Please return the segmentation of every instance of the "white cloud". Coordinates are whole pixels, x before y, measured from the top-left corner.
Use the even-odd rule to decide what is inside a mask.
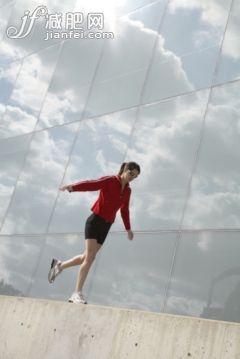
[[[0,103],[0,116],[2,117],[6,109],[6,105],[5,107],[4,105]]]
[[[240,27],[239,23],[240,9],[240,4],[238,1],[234,1],[236,2],[233,2],[233,7],[226,33],[224,41],[224,43],[222,51],[223,55],[227,56],[231,58],[235,61],[239,61],[240,55]]]
[[[27,112],[16,106],[12,106],[8,105],[3,117],[1,121],[2,124],[0,130],[1,137],[5,137],[14,136],[14,135],[23,133],[30,132],[32,131],[37,120],[35,116],[27,113]]]
[[[197,240],[197,245],[201,251],[205,252],[209,251],[209,248],[211,244],[212,240],[212,235],[207,232],[203,232],[200,237],[198,241]]]
[[[223,37],[223,31],[225,27],[230,8],[231,1],[220,0],[222,1],[214,0],[209,1],[207,0],[200,1],[196,0],[171,0],[169,6],[169,10],[173,13],[180,9],[184,9],[186,11],[191,11],[194,9],[199,10],[201,14],[201,19],[204,23],[208,25],[207,31],[199,32],[194,35],[195,39],[195,44],[198,45],[202,43],[206,37],[209,38],[209,37],[221,41]],[[240,34],[239,19],[240,9],[240,5],[238,1],[234,2],[232,7],[226,32],[222,52],[225,56],[229,56],[235,61],[239,60],[240,56],[240,40],[239,42]]]
[[[239,201],[240,196],[239,175],[239,150],[238,151],[240,131],[239,110],[240,105],[239,98],[239,83],[234,83],[219,87],[213,90],[212,96],[207,115],[203,140],[202,139],[200,154],[197,168],[193,178],[191,194],[184,222],[187,228],[194,226],[196,228],[234,228],[239,227],[240,210]]]
[[[215,33],[213,33],[209,30],[202,30],[194,32],[193,36],[193,40],[195,48],[198,49],[204,49],[204,44],[207,43],[211,43],[218,44],[218,39]],[[219,45],[214,45],[217,46]]]
[[[80,115],[85,103],[88,91],[88,87],[83,87],[80,77],[75,75],[80,71],[84,80],[85,85],[90,83],[98,58],[99,54],[98,50],[94,50],[95,54],[91,58],[92,47],[90,42],[82,44],[73,41],[72,44],[77,46],[67,46],[65,51],[72,54],[71,59],[63,54],[61,66],[54,75],[50,90],[43,105],[43,111],[41,115],[40,128],[79,119]],[[140,71],[137,77],[144,76],[153,44],[157,35],[155,31],[145,28],[141,22],[127,19],[118,21],[116,25],[118,28],[116,40],[108,43],[109,51],[104,59],[103,66],[99,71],[95,82],[102,83],[106,80],[117,81],[117,76],[124,75],[127,81],[129,75],[134,72]],[[56,46],[27,57],[24,61],[14,90],[12,94],[11,100],[20,107],[19,111],[23,111],[24,107],[37,112],[41,109],[42,102],[47,91],[50,79],[54,70],[58,54],[58,48]],[[159,36],[159,43],[157,49],[157,53],[159,53],[159,60],[168,62],[168,70],[172,77],[168,81],[169,86],[178,84],[178,87],[191,88],[186,75],[182,68],[181,61],[172,53],[164,49],[164,40]],[[3,41],[3,46],[6,56],[11,56],[16,58],[16,52],[22,47],[31,45],[31,41],[26,45],[24,42],[14,43]],[[14,134],[25,133],[33,128],[31,124],[20,120],[17,124],[15,118],[9,119],[11,131],[15,128]],[[15,8],[15,17],[26,6],[30,4],[27,2],[18,7]],[[79,52],[85,53],[87,51],[88,56],[81,56],[81,67],[79,70],[79,61],[77,62]],[[127,95],[128,87],[126,87],[126,93],[118,95],[131,98],[131,94]],[[131,43],[135,43],[134,52]],[[35,46],[38,40],[36,38],[33,46]],[[5,127],[6,134],[10,131]],[[10,80],[13,75],[9,72]],[[95,94],[94,103],[97,101]],[[103,99],[98,99],[102,103]],[[110,60],[110,66],[107,65]],[[132,81],[136,81],[134,77]]]
[[[37,111],[39,110],[47,90],[49,82],[53,72],[54,68],[54,63],[49,62],[48,66],[42,61],[38,54],[29,56],[24,61],[13,92],[10,99],[21,106],[26,106],[33,111]],[[47,58],[52,56],[53,48],[45,52],[45,62]]]
[[[14,84],[15,81],[21,65],[20,62],[13,62],[8,64],[1,67],[0,68],[0,79],[7,80],[9,83]]]
[[[70,112],[78,114],[78,110],[75,106],[75,98],[74,93],[71,89],[67,89],[58,95],[51,92],[49,92],[43,106],[40,117],[40,126],[44,125],[46,127],[50,127],[59,124],[63,124],[66,120],[66,113]],[[78,116],[80,120],[80,113]]]
[[[58,186],[62,177],[67,158],[74,134],[73,126],[76,131],[76,125],[71,125],[69,132],[67,127],[53,130],[40,132],[35,134],[30,147],[24,168],[20,176],[9,212],[3,228],[4,233],[14,232],[19,233],[30,232],[38,232],[44,231],[49,215],[58,192]]]
[[[16,61],[16,60],[21,58],[24,54],[21,48],[16,47],[12,44],[5,41],[1,41],[0,52],[0,57],[6,61],[11,62]]]
[[[227,5],[225,0],[204,0],[200,1],[196,0],[172,0],[169,4],[169,10],[173,13],[179,9],[184,9],[190,11],[193,9],[197,9],[201,11],[201,19],[208,24],[215,26],[221,26],[225,23],[226,19],[227,9],[228,11]],[[230,5],[230,1],[228,1],[228,5]]]
[[[240,197],[239,193],[232,193],[221,191],[214,193],[205,194],[201,191],[200,194],[197,186],[192,193],[192,197],[190,199],[188,203],[187,211],[185,215],[184,223],[183,227],[186,228],[238,228],[240,224],[239,217],[240,219],[240,207],[239,205]]]

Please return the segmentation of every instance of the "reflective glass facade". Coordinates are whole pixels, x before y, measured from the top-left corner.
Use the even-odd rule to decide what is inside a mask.
[[[81,253],[84,248],[84,226],[92,204],[97,196],[97,192],[73,193],[58,192],[60,185],[117,173],[122,162],[133,160],[141,165],[141,175],[131,184],[132,196],[130,206],[131,222],[135,237],[132,242],[128,241],[121,218],[119,214],[102,249],[99,253],[86,282],[85,293],[90,303],[240,322],[240,267],[239,263],[240,241],[240,45],[240,0],[169,0],[69,1],[65,4],[48,0],[40,2],[24,0],[16,1],[0,0],[0,294],[17,295],[66,300],[74,288],[78,268],[67,269],[51,286],[46,279],[52,256],[64,260]],[[10,38],[5,31],[11,26],[20,27],[24,11],[33,11],[44,4],[50,14],[79,13],[85,18],[91,13],[104,14],[104,29],[93,28],[95,38],[73,39],[54,38],[45,40],[48,28],[43,16],[38,18],[29,35],[21,38]],[[96,35],[103,31],[115,34],[113,38],[101,38]],[[71,30],[64,21],[58,33]]]

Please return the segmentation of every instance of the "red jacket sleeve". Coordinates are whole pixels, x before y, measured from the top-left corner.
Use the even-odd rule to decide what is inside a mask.
[[[101,189],[105,186],[109,179],[109,176],[105,176],[95,180],[88,180],[79,182],[71,185],[72,187],[72,192],[79,191],[96,191]]]
[[[130,222],[129,209],[129,205],[131,193],[131,190],[129,189],[128,195],[122,206],[120,210],[122,219],[126,230],[130,230],[131,228]]]

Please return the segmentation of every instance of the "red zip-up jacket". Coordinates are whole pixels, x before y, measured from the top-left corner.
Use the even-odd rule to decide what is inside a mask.
[[[131,228],[129,214],[129,204],[131,192],[130,184],[126,184],[122,192],[122,188],[121,179],[119,175],[114,175],[112,176],[105,176],[95,180],[82,181],[71,185],[72,187],[72,191],[95,191],[100,190],[99,196],[94,204],[91,209],[94,213],[98,215],[104,219],[108,222],[113,223],[115,219],[117,211],[120,209],[122,219],[126,230],[130,230]]]

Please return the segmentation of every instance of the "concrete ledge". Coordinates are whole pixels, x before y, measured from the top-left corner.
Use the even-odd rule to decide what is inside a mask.
[[[240,324],[207,320],[195,318],[167,315],[138,311],[88,305],[79,305],[47,300],[0,296],[0,359],[126,359],[178,359],[182,358],[193,359],[240,359]]]

